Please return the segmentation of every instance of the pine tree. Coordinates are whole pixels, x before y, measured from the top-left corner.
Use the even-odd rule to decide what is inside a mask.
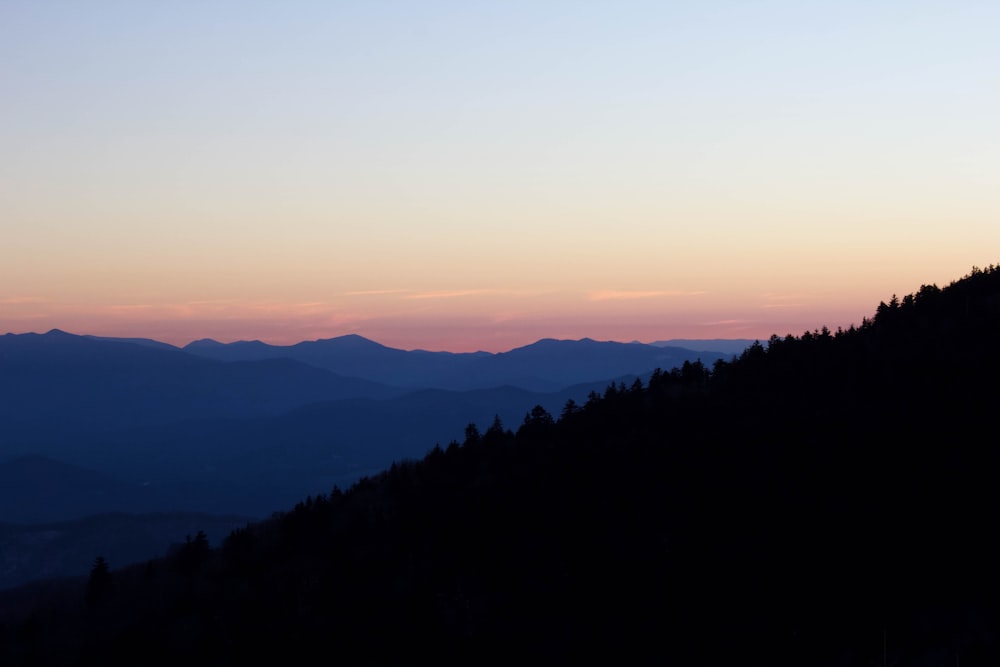
[[[95,560],[90,573],[85,592],[85,600],[88,606],[93,606],[98,603],[109,595],[112,587],[112,577],[108,563],[103,556],[98,556]]]

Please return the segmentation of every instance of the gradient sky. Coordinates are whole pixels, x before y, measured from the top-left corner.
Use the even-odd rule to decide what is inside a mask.
[[[941,285],[1000,259],[1000,10],[999,2],[757,2],[442,2],[0,1],[0,331],[46,331],[151,337],[180,345],[201,337],[283,343],[355,333],[401,348],[502,351],[544,337],[628,340],[767,336],[858,323],[882,301],[932,282]]]

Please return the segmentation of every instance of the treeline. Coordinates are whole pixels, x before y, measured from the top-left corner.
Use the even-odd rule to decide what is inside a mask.
[[[498,420],[483,430],[470,423],[462,440],[435,447],[420,461],[404,461],[349,488],[307,498],[290,510],[230,534],[216,551],[188,545],[170,558],[110,573],[96,599],[50,606],[0,627],[2,664],[95,664],[175,662],[233,665],[252,660],[305,661],[317,653],[330,662],[380,665],[505,659],[556,662],[597,658],[646,664],[997,664],[1000,660],[1000,588],[995,565],[1000,558],[992,533],[1000,513],[995,412],[1000,354],[1000,268],[989,266],[943,288],[924,286],[914,294],[884,303],[859,326],[833,332],[823,329],[755,344],[732,362],[692,363],[629,385],[613,385],[579,405],[569,401],[558,416],[536,407],[514,430]]]

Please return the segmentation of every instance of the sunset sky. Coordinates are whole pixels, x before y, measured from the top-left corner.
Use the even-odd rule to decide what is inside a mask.
[[[759,338],[858,323],[892,295],[913,292],[923,283],[943,284],[1000,258],[1000,2],[757,2],[475,2],[35,1],[0,0],[0,333],[60,329],[98,335],[151,337],[179,345],[202,337],[286,343],[356,333],[398,348],[501,351],[545,337],[651,341],[669,338]]]

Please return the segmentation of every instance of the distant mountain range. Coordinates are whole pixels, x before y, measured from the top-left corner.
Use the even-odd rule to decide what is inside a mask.
[[[403,391],[358,378],[348,378],[287,359],[278,358],[253,362],[224,363],[172,349],[112,340],[98,340],[54,330],[44,334],[7,335],[0,337],[0,419],[4,446],[13,444],[12,428],[19,439],[52,432],[74,434],[172,422],[193,418],[244,417],[278,414],[309,402],[361,397],[382,398],[398,395]]]
[[[756,341],[748,339],[670,339],[661,341],[654,341],[649,345],[660,347],[675,347],[698,350],[704,350],[729,355],[739,355]]]
[[[500,354],[409,351],[394,349],[354,335],[277,347],[256,341],[225,344],[203,339],[180,348],[154,340],[80,336],[54,329],[46,334],[0,335],[0,522],[39,522],[75,519],[97,512],[186,510],[262,516],[308,493],[327,492],[334,483],[344,486],[399,459],[423,456],[433,445],[459,438],[469,422],[486,428],[496,416],[514,428],[535,404],[556,413],[570,400],[584,402],[590,392],[602,392],[610,382],[626,382],[699,359],[707,365],[727,356],[721,352],[632,343],[544,340]]]
[[[290,346],[275,346],[256,341],[224,344],[208,339],[193,342],[183,348],[188,353],[224,361],[255,361],[284,358],[332,371],[341,375],[362,378],[394,386],[464,390],[510,385],[534,391],[555,391],[572,384],[625,375],[646,373],[657,367],[670,369],[692,359],[692,351],[706,363],[731,354],[708,347],[689,347],[600,342],[585,338],[577,341],[546,339],[502,353],[493,354],[485,352],[465,353],[406,351],[387,347],[357,335],[347,335],[335,338],[298,343]],[[751,341],[742,341],[731,347],[745,348]]]

